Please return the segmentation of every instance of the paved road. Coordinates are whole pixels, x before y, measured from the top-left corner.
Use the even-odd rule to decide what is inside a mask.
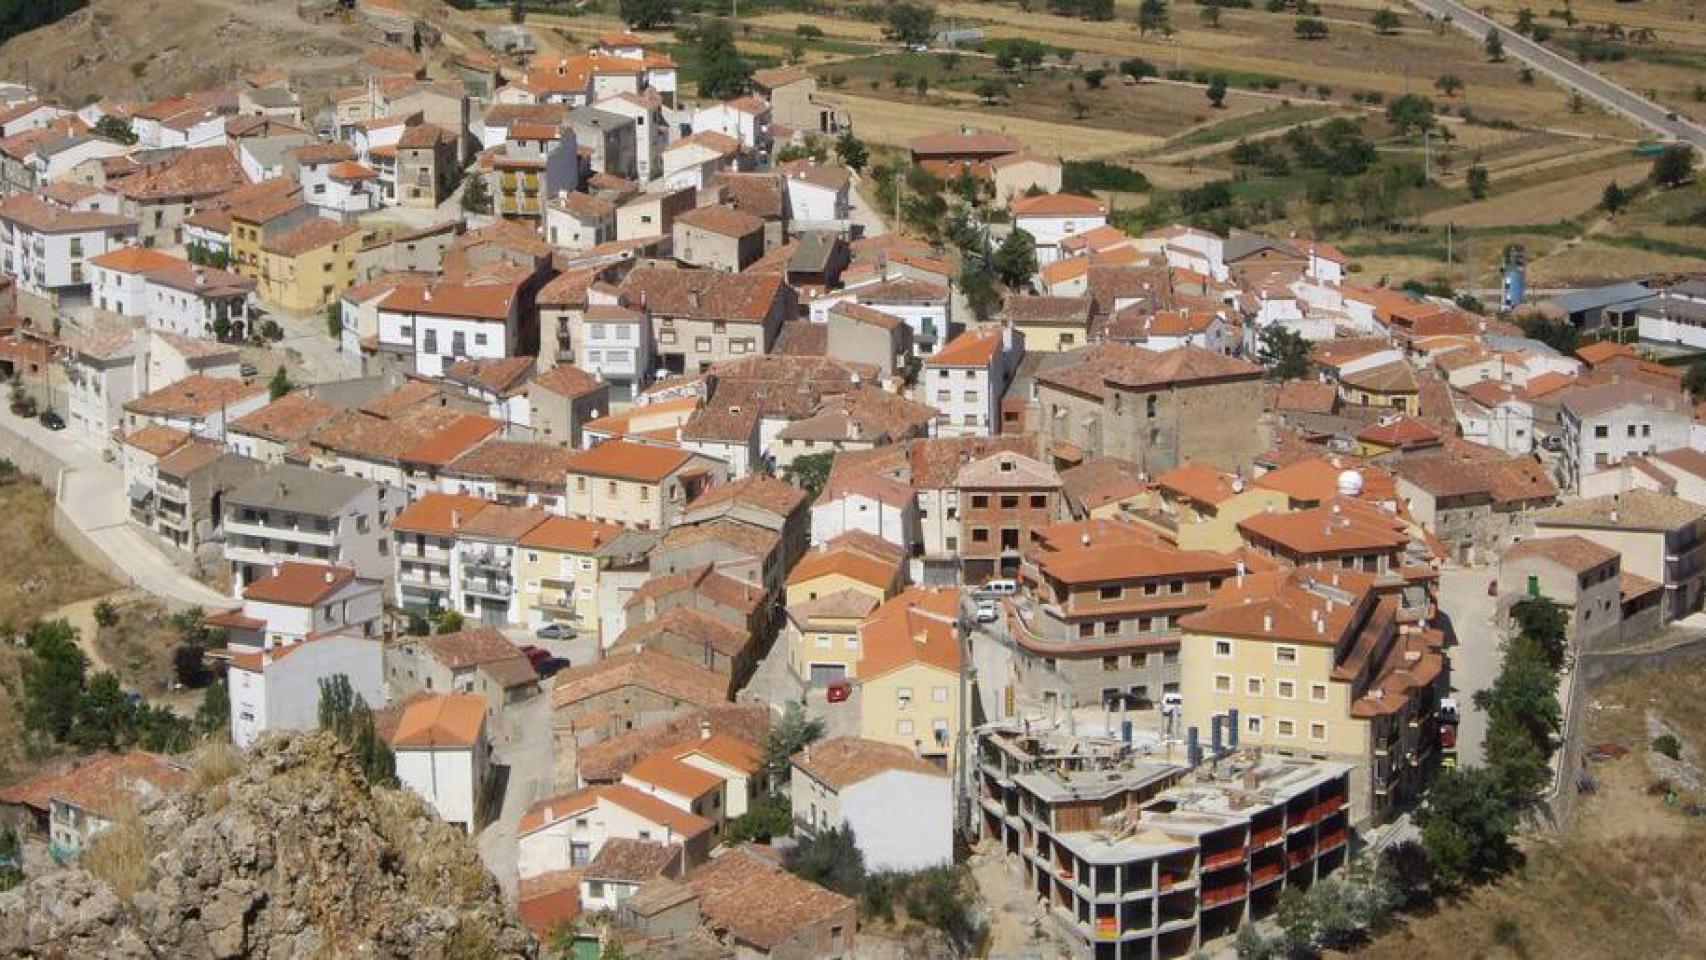
[[[1574,90],[1662,136],[1686,143],[1698,150],[1706,151],[1706,128],[1682,118],[1670,119],[1672,111],[1625,88],[1453,0],[1408,0],[1413,6],[1438,18],[1449,17],[1452,24],[1480,41],[1494,28],[1499,31],[1505,53],[1522,61],[1566,87]]]
[[[50,432],[35,421],[0,415],[0,431],[25,439],[58,461],[62,468],[58,480],[57,499],[75,524],[128,578],[131,586],[177,608],[197,606],[212,610],[234,608],[237,601],[205,585],[177,567],[161,547],[129,523],[122,471],[117,465],[104,462],[98,453],[68,431]],[[47,477],[42,479],[51,485],[55,478]]]
[[[1457,645],[1450,650],[1452,684],[1461,714],[1458,747],[1460,763],[1481,764],[1487,723],[1485,715],[1472,704],[1474,693],[1492,684],[1501,665],[1500,634],[1492,622],[1497,600],[1487,594],[1487,582],[1497,574],[1485,568],[1447,569],[1442,572],[1439,591],[1440,607],[1450,619],[1457,638]]]
[[[864,237],[873,237],[886,235],[889,231],[887,223],[875,210],[859,189],[863,178],[850,189],[850,218],[853,223],[862,227]]]

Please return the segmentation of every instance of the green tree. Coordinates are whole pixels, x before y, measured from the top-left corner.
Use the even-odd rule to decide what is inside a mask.
[[[196,724],[204,734],[224,733],[229,728],[229,697],[226,682],[222,677],[205,687],[202,703],[198,709],[196,717]]]
[[[1685,370],[1684,385],[1690,394],[1697,400],[1706,399],[1706,358],[1690,363]]]
[[[1001,81],[992,77],[983,77],[978,80],[974,86],[974,93],[984,104],[992,104],[1007,97],[1007,86]]]
[[[1692,180],[1695,157],[1692,148],[1685,145],[1674,145],[1665,149],[1654,158],[1649,178],[1655,185],[1666,188],[1679,186]]]
[[[745,813],[729,822],[723,838],[726,843],[738,844],[750,841],[769,843],[774,837],[787,837],[792,829],[792,813],[790,801],[784,796],[773,792],[761,796],[752,802]]]
[[[959,277],[961,292],[978,322],[986,322],[1002,308],[1003,298],[992,270],[977,257],[970,257],[962,265]]]
[[[342,331],[341,300],[335,300],[328,304],[324,312],[324,318],[328,335],[332,339],[336,340],[341,338]]]
[[[1312,367],[1309,342],[1300,334],[1277,324],[1271,324],[1261,331],[1258,349],[1258,362],[1266,368],[1268,378],[1274,380],[1300,379],[1308,376]]]
[[[119,621],[120,615],[118,607],[108,599],[102,599],[96,603],[93,609],[93,618],[97,626],[105,628],[116,626]]]
[[[277,368],[268,385],[269,395],[272,400],[277,400],[294,390],[294,385],[290,379],[285,368],[281,365]]]
[[[1567,643],[1569,615],[1563,606],[1543,596],[1529,596],[1515,602],[1509,612],[1519,635],[1534,643],[1552,670],[1561,670]]]
[[[1371,22],[1377,35],[1387,36],[1396,33],[1401,25],[1401,20],[1396,11],[1389,7],[1382,7],[1372,15]]]
[[[493,210],[493,201],[485,177],[477,173],[465,178],[465,183],[460,202],[464,212],[479,214],[491,214]]]
[[[931,41],[936,13],[934,6],[907,0],[889,3],[885,15],[886,25],[885,34],[888,38],[904,44],[925,44]]]
[[[784,709],[783,715],[773,723],[766,741],[764,763],[767,777],[773,789],[789,782],[793,755],[824,736],[826,726],[822,719],[808,716],[799,702],[791,700]]]
[[[786,868],[801,878],[847,896],[858,897],[865,879],[865,871],[862,853],[857,846],[850,827],[838,827],[820,831],[811,837],[801,840],[785,859]]]
[[[346,675],[338,674],[320,681],[317,714],[319,728],[329,732],[348,747],[369,783],[375,785],[393,785],[395,781],[395,758],[390,748],[378,734],[374,725],[372,713],[363,697],[355,691]]]
[[[1471,198],[1475,200],[1484,199],[1488,192],[1490,181],[1487,169],[1478,162],[1471,165],[1466,172],[1466,187]]]
[[[1316,17],[1298,17],[1294,22],[1293,33],[1298,39],[1310,41],[1324,39],[1329,36],[1329,28],[1325,21]]]
[[[832,450],[820,453],[809,454],[796,457],[786,469],[786,479],[802,489],[810,498],[815,499],[822,491],[832,470],[835,453]]]
[[[670,0],[619,0],[618,11],[622,20],[632,29],[648,30],[666,26],[673,22],[675,13],[675,4]]]
[[[993,255],[991,265],[999,279],[1010,288],[1021,288],[1027,285],[1037,269],[1037,259],[1034,238],[1025,230],[1012,228]]]
[[[1433,86],[1448,97],[1454,97],[1463,89],[1464,85],[1462,78],[1455,74],[1448,73],[1437,77]]]
[[[1087,89],[1094,90],[1101,89],[1109,72],[1106,68],[1092,68],[1084,72],[1082,76]]]
[[[1222,8],[1217,0],[1210,0],[1201,7],[1199,17],[1203,25],[1211,29],[1220,29],[1222,21]]]
[[[1452,891],[1491,877],[1509,866],[1514,852],[1508,840],[1519,820],[1495,777],[1484,768],[1465,767],[1442,770],[1433,782],[1414,818],[1422,833],[1422,844],[1432,868],[1435,886]]]
[[[1223,74],[1216,74],[1209,83],[1206,89],[1206,95],[1213,108],[1223,108],[1227,90],[1227,80]]]
[[[69,741],[83,751],[112,750],[127,745],[136,728],[136,719],[116,676],[108,671],[101,671],[90,677],[79,701],[77,715]]]
[[[1538,315],[1532,315],[1520,322],[1524,336],[1541,341],[1561,353],[1567,355],[1573,353],[1580,344],[1580,332],[1566,320],[1550,321]]]
[[[700,68],[698,87],[701,96],[708,99],[725,100],[739,96],[746,92],[752,73],[752,65],[736,48],[730,26],[723,20],[714,20],[700,27],[694,54]]]
[[[465,624],[465,617],[459,612],[452,609],[447,609],[439,612],[434,619],[435,632],[439,634],[452,634],[461,631]]]
[[[1142,58],[1134,57],[1120,61],[1119,72],[1124,75],[1139,81],[1149,77],[1159,76],[1159,70],[1154,64]]]
[[[92,128],[92,132],[96,135],[126,145],[133,145],[138,142],[138,137],[134,132],[131,121],[127,118],[109,114],[101,117]]]
[[[1153,32],[1166,33],[1170,31],[1170,17],[1167,0],[1141,0],[1137,16],[1137,23],[1141,37]]]
[[[1535,24],[1533,11],[1528,6],[1519,9],[1515,19],[1514,27],[1517,32],[1526,35],[1532,35]]]
[[[838,158],[843,165],[856,172],[864,170],[869,160],[869,153],[866,146],[850,129],[843,132],[836,142],[835,151]]]
[[[1504,62],[1505,56],[1502,35],[1498,29],[1492,28],[1487,33],[1483,42],[1483,48],[1486,55],[1491,62]]]
[[[1404,94],[1389,102],[1386,112],[1387,119],[1395,134],[1402,136],[1420,132],[1430,128],[1434,122],[1434,105],[1431,99],[1417,94]]]
[[[30,654],[23,667],[24,719],[27,728],[43,733],[61,743],[68,738],[78,714],[86,681],[88,660],[76,643],[77,630],[63,619],[51,621],[39,621],[31,625],[24,639]]]
[[[1615,215],[1627,206],[1629,199],[1628,192],[1614,181],[1607,184],[1602,194],[1601,207],[1610,215]]]
[[[930,84],[927,76],[923,74],[919,74],[915,79],[913,84],[915,93],[918,98],[922,100],[927,96]]]

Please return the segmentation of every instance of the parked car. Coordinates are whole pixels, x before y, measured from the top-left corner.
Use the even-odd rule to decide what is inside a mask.
[[[547,650],[535,645],[523,645],[519,649],[526,656],[530,663],[537,671],[544,662],[552,659],[553,655]]]
[[[64,419],[60,414],[53,410],[49,409],[41,412],[38,418],[40,424],[50,430],[55,431],[65,430],[66,425]]]
[[[240,367],[240,376],[246,379],[255,377],[258,373],[257,367],[251,363],[243,363]]]
[[[536,638],[551,640],[565,640],[574,638],[576,634],[573,628],[565,624],[557,623],[549,623],[537,629],[535,633]]]
[[[847,701],[851,693],[851,684],[845,680],[839,680],[828,684],[826,688],[826,698],[828,703],[838,703]]]
[[[976,609],[975,616],[976,622],[980,624],[994,623],[999,620],[999,611],[994,603],[986,601],[979,604]]]
[[[569,658],[551,657],[535,666],[537,674],[542,678],[548,678],[571,666]]]
[[[980,596],[1011,596],[1017,594],[1018,590],[1017,581],[1010,579],[995,579],[987,582],[978,587],[974,588],[973,593]]]

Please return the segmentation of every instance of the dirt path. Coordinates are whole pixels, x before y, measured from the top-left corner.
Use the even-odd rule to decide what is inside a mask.
[[[77,632],[77,644],[88,659],[91,674],[112,669],[100,652],[96,640],[98,625],[95,620],[94,609],[103,599],[118,604],[126,595],[126,591],[116,591],[106,595],[65,605],[45,615],[42,620],[65,619]]]

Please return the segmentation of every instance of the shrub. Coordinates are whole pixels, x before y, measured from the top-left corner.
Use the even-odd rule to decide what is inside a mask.
[[[93,838],[82,850],[78,859],[79,866],[106,883],[123,902],[130,903],[136,893],[145,887],[148,881],[150,856],[145,835],[139,817],[131,810]]]
[[[1681,760],[1681,746],[1679,741],[1674,735],[1668,733],[1660,735],[1652,741],[1652,750],[1673,760]]]

